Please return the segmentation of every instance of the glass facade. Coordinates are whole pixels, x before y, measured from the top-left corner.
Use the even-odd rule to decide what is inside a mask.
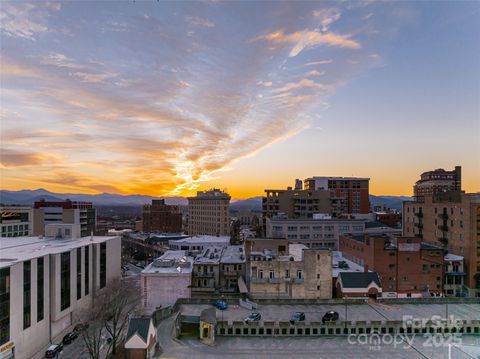
[[[106,286],[106,243],[101,243],[100,246],[100,288],[102,288]]]
[[[61,254],[61,279],[60,277],[61,285],[61,310],[67,309],[70,305],[70,252],[66,252]]]
[[[45,274],[44,267],[44,258],[42,257],[37,259],[37,322],[38,322],[44,319],[44,278]]]
[[[0,346],[8,342],[10,338],[10,267],[0,269]]]
[[[31,261],[25,261],[23,264],[23,284],[24,282],[23,291],[23,329],[28,329],[31,325]]]

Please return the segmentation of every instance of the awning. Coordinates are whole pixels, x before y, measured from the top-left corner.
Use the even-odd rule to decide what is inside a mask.
[[[248,290],[244,280],[242,276],[241,275],[238,279],[238,285],[240,293],[244,294],[248,293]]]

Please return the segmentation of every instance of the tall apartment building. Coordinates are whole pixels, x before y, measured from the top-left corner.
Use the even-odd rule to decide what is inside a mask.
[[[198,191],[197,196],[188,198],[188,235],[216,235],[218,236],[230,234],[230,219],[229,210],[230,196],[226,193],[218,189],[213,189],[206,191]]]
[[[300,186],[297,182],[295,189],[289,187],[285,190],[280,190],[268,189],[264,190],[266,195],[262,199],[262,214],[264,233],[265,235],[266,221],[267,218],[271,218],[280,214],[286,215],[289,218],[313,218],[313,214],[322,213],[337,216],[340,214],[337,200],[329,190],[302,190],[300,181]]]
[[[68,200],[61,202],[54,202],[42,200],[34,203],[33,222],[33,235],[44,235],[45,226],[48,224],[57,223],[80,224],[82,236],[87,236],[94,232],[96,227],[96,211],[91,202],[82,202],[72,201]]]
[[[305,246],[301,244],[290,244],[288,255],[281,256],[274,252],[269,250],[264,250],[261,252],[249,252],[249,276],[250,294],[255,298],[274,298],[297,299],[327,299],[332,297],[332,255],[330,250],[320,249],[309,249]]]
[[[439,169],[422,173],[419,180],[415,183],[413,190],[415,199],[426,195],[436,195],[437,193],[455,191],[461,191],[461,166],[455,166],[455,169],[451,171],[446,171],[443,169]]]
[[[304,179],[304,188],[307,190],[332,190],[335,197],[339,198],[339,209],[341,213],[357,213],[364,214],[369,213],[370,208],[369,195],[369,178],[343,177],[315,177]]]
[[[0,209],[0,229],[1,237],[7,237],[28,236],[32,233],[33,229],[33,210],[31,207],[23,206],[2,206]]]
[[[166,205],[164,199],[159,200],[152,200],[152,204],[147,204],[143,206],[143,226],[142,228],[144,232],[155,232],[174,233],[178,233],[182,231],[182,215],[178,206],[170,205]]]
[[[426,195],[417,197],[417,201],[403,203],[403,236],[415,236],[421,238],[426,242],[440,245],[450,253],[464,257],[464,262],[466,273],[465,284],[469,289],[471,296],[480,296],[480,194],[469,194],[459,191],[453,192],[441,192],[434,195]]]
[[[2,358],[30,358],[42,356],[49,344],[61,342],[62,338],[81,317],[81,313],[92,305],[94,296],[100,291],[107,287],[110,281],[121,276],[121,239],[117,237],[91,237],[75,238],[74,234],[81,232],[72,225],[60,225],[50,224],[47,233],[55,233],[55,237],[31,237],[2,238],[0,257],[0,345]]]
[[[422,242],[422,238],[406,237],[393,238],[388,236],[346,235],[340,237],[340,250],[344,257],[364,267],[366,271],[371,270],[378,273],[383,290],[383,296],[400,297],[417,297],[443,292],[444,274],[443,266],[444,262],[443,249],[439,246]]]

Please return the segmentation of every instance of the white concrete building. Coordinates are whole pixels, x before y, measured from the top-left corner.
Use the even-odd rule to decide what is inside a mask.
[[[215,246],[228,246],[230,242],[230,236],[220,236],[198,235],[199,236],[194,236],[176,240],[168,240],[170,250],[180,250],[187,251],[187,253],[191,255],[195,255],[201,253],[206,247]]]
[[[266,238],[283,238],[287,239],[289,243],[300,243],[305,245],[310,248],[321,248],[338,249],[338,244],[339,236],[346,233],[359,234],[363,234],[365,230],[365,221],[361,220],[339,219],[309,219],[275,217],[266,219]]]
[[[169,306],[174,304],[178,298],[191,298],[191,276],[193,264],[193,258],[186,255],[186,251],[173,251],[169,250],[164,254],[149,265],[141,272],[141,284],[143,296],[143,306],[153,312],[156,308]]]
[[[0,209],[0,232],[1,237],[8,237],[27,236],[31,234],[33,230],[33,208],[26,206],[2,206]]]
[[[48,230],[56,233],[56,237],[27,237],[3,238],[1,244],[0,265],[0,353],[8,358],[10,354],[17,358],[32,358],[37,353],[42,353],[50,343],[61,341],[62,336],[80,319],[79,314],[93,304],[96,293],[106,287],[110,280],[121,277],[121,239],[117,237],[104,237],[62,238],[56,229],[52,227]],[[60,234],[68,229],[66,225],[60,225]],[[73,229],[74,225],[70,225],[70,233],[76,233],[78,229]]]

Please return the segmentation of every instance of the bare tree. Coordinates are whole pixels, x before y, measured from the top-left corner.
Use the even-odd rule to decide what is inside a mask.
[[[104,328],[112,339],[111,344],[112,354],[116,354],[116,347],[128,323],[129,315],[134,313],[139,306],[141,297],[141,292],[135,281],[116,279],[109,283],[105,289],[99,296],[97,302],[97,306],[101,308],[103,324]]]
[[[101,313],[98,307],[95,307],[86,312],[82,315],[82,319],[84,323],[88,323],[88,327],[82,331],[81,336],[87,350],[88,355],[90,359],[100,359],[100,355],[102,347],[102,335],[104,331],[104,323],[101,319]]]

